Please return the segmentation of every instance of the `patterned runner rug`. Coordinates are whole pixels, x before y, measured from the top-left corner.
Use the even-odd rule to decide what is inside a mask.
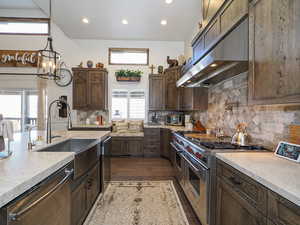
[[[181,204],[178,197],[172,181],[144,181],[140,182],[136,181],[126,181],[122,182],[111,182],[106,192],[102,198],[96,202],[94,209],[89,216],[85,224],[92,225],[189,225]]]

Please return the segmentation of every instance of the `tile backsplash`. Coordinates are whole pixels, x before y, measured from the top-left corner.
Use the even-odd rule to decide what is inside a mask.
[[[248,73],[244,73],[229,80],[227,80],[209,89],[209,104],[208,111],[204,113],[198,112],[194,113],[193,117],[200,120],[206,127],[213,128],[223,128],[226,134],[230,135],[230,136],[234,134],[236,125],[239,123],[244,122],[248,125],[247,130],[253,142],[273,148],[282,140],[287,140],[289,135],[289,124],[300,123],[300,105],[296,106],[281,105],[267,106],[248,106],[247,102],[248,86],[247,81],[248,77]],[[232,107],[227,107],[229,103]]]
[[[94,124],[98,121],[96,119],[97,117],[98,116],[103,116],[105,122],[108,123],[109,121],[109,115],[108,111],[82,111],[78,110],[76,111],[77,117],[77,124],[83,125],[84,123],[85,125],[88,118],[90,122],[90,124]]]

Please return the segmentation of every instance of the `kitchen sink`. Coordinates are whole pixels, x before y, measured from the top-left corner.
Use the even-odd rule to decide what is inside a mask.
[[[55,144],[45,148],[39,151],[44,152],[73,152],[75,153],[74,164],[74,179],[76,179],[84,175],[85,174],[99,161],[101,152],[100,151],[100,145],[101,140],[97,139],[72,139],[59,143]]]
[[[39,151],[46,152],[74,152],[77,154],[81,152],[83,152],[88,149],[99,143],[100,142],[96,139],[72,139],[62,142],[58,143],[45,148]]]

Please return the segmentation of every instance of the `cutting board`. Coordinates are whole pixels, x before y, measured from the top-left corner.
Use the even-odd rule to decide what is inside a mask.
[[[300,146],[300,125],[290,125],[289,127],[290,133],[289,142],[296,144],[299,144]]]

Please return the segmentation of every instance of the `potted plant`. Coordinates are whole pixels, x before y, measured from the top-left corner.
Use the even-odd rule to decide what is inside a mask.
[[[139,70],[133,71],[135,70],[120,70],[115,73],[117,81],[135,82],[139,82],[143,73],[143,72]]]

